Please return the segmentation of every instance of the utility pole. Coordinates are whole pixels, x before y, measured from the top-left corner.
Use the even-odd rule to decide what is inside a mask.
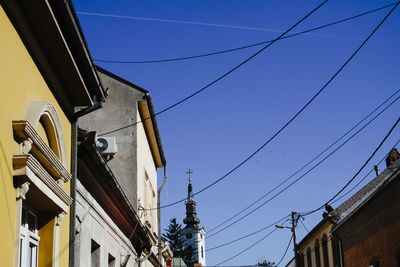
[[[293,234],[293,238],[294,252],[295,266],[297,267],[301,266],[300,265],[298,254],[297,248],[296,231],[296,223],[297,225],[296,218],[296,212],[292,212],[291,214],[292,224],[292,229],[291,229]]]

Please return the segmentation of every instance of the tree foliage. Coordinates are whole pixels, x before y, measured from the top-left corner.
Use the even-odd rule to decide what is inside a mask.
[[[189,266],[193,266],[194,261],[193,256],[193,248],[189,246],[189,247],[184,248],[183,244],[182,235],[182,226],[179,222],[178,224],[176,218],[172,218],[168,227],[162,235],[168,242],[173,253],[173,256],[182,258],[186,265]]]
[[[168,241],[174,257],[179,257],[180,254],[183,248],[183,243],[181,237],[182,233],[182,225],[178,223],[177,224],[176,218],[172,218],[168,227],[163,235],[164,238]]]
[[[275,262],[271,262],[266,260],[261,260],[263,261],[259,261],[257,264],[258,266],[263,267],[275,267]]]

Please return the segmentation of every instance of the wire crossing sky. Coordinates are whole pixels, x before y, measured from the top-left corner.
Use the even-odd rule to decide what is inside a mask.
[[[334,199],[342,193],[361,172],[365,167],[378,151],[390,135],[400,121],[400,116],[395,123],[391,128],[387,134],[366,161],[361,167],[349,181],[335,194],[325,203],[327,204],[331,203]],[[301,216],[306,216],[324,208],[325,204],[324,204],[319,207],[311,211],[307,212],[301,213]]]
[[[331,77],[302,107],[299,111],[298,111],[274,134],[263,144],[258,148],[250,155],[224,175],[200,190],[194,193],[194,196],[199,194],[210,188],[224,179],[234,172],[257,154],[267,145],[273,140],[288,126],[318,97],[337,76],[345,67],[355,56],[373,35],[380,27],[390,15],[398,5],[400,3],[398,2],[387,14],[374,29],[362,43],[345,62]],[[315,11],[327,1],[325,1],[307,15],[293,26],[287,30],[284,34],[289,31]],[[181,199],[176,201],[168,204],[163,205],[159,208],[166,208],[177,204],[184,201],[185,197]],[[279,40],[277,39],[284,35],[282,35],[274,40]],[[257,53],[261,52],[263,50],[259,50]],[[267,45],[264,49],[268,47]],[[255,56],[256,54],[252,55]]]
[[[285,31],[276,38],[270,42],[262,48],[242,62],[234,67],[205,86],[186,97],[154,114],[154,115],[145,119],[146,120],[150,119],[159,115],[183,103],[215,84],[229,75],[250,61],[277,41],[305,20],[325,4],[329,0],[325,0],[306,15]],[[119,131],[126,128],[137,124],[142,121],[139,121],[132,124],[104,133],[99,134],[99,136],[105,135]],[[177,203],[181,202],[182,201],[177,202]]]
[[[350,0],[330,2],[283,37],[303,32],[294,38],[283,38],[268,48],[268,53],[261,53],[227,79],[223,79],[211,90],[192,98],[179,108],[172,108],[162,116],[156,117],[168,165],[168,177],[161,195],[161,205],[170,204],[186,194],[187,188],[186,169],[194,169],[193,186],[196,191],[211,184],[238,165],[295,114],[340,67],[393,6],[393,0]],[[329,144],[391,95],[400,82],[400,52],[398,54],[400,14],[397,8],[345,69],[313,103],[270,143],[250,160],[229,175],[229,180],[197,195],[197,214],[208,236],[260,205],[300,176],[366,124],[397,98],[397,94],[366,120],[323,155],[271,194],[243,213],[213,231],[209,230],[265,194],[319,153]],[[92,58],[126,61],[159,60],[202,55],[243,47],[276,39],[277,32],[182,23],[161,22],[138,19],[119,19],[79,14],[78,15]],[[269,224],[275,218],[282,218],[294,210],[304,211],[318,203],[326,203],[326,195],[333,196],[365,161],[379,140],[398,117],[399,101],[395,101],[389,108],[338,150],[326,161],[288,189],[263,209],[219,234],[217,238],[208,238],[205,249],[220,248],[207,251],[207,265],[212,266],[251,245],[268,232],[268,229],[246,237]],[[292,0],[269,1],[257,0],[250,1],[208,0],[89,1],[73,0],[75,10],[92,13],[144,18],[161,18],[166,20],[278,30],[290,28],[293,23],[315,7],[316,3]],[[173,61],[163,64],[119,64],[96,62],[103,68],[150,91],[156,112],[194,93],[197,85],[205,85],[258,51],[267,43],[245,49],[187,60]],[[277,262],[284,253],[290,233],[284,231],[276,231],[265,240],[228,262],[231,266],[249,266],[265,260]],[[335,200],[346,194],[352,187],[356,191],[374,176],[363,177],[392,147],[399,137],[392,134],[358,177]],[[185,212],[185,205],[181,202],[161,211],[161,228],[165,229],[170,219],[176,217],[181,223]],[[319,211],[307,216],[306,226],[309,230],[322,219]],[[389,7],[332,26],[320,27],[365,13],[385,6]],[[118,134],[127,137],[135,133],[128,126]],[[308,232],[302,227],[298,227],[298,240]],[[293,255],[288,252],[280,264],[284,266]],[[110,97],[117,92],[110,88]],[[306,32],[318,28],[318,32]],[[118,155],[110,163],[120,159]]]
[[[269,40],[267,41],[261,42],[224,50],[197,55],[165,59],[144,60],[140,61],[109,60],[103,59],[94,59],[95,61],[100,62],[120,64],[133,64],[156,63],[160,63],[178,61],[193,59],[229,53],[262,45],[267,44],[275,40]],[[280,40],[293,37],[304,34],[308,34],[311,32],[335,25],[341,23],[355,19],[390,7],[397,3],[393,3],[388,5],[387,5],[365,12],[343,19],[333,22],[317,27],[307,30],[287,35],[282,37],[278,39]],[[79,14],[85,15],[102,16],[115,18],[133,18],[130,17],[101,14],[86,12],[76,12]],[[315,36],[334,38],[341,38],[336,36],[314,35]],[[280,32],[282,31],[276,30],[260,29],[267,31]],[[239,29],[248,29],[247,27],[239,27]],[[133,17],[136,20],[141,18]],[[209,23],[204,25],[210,25]],[[256,28],[249,28],[254,29]]]
[[[214,235],[209,235],[215,230],[224,225],[244,212],[248,210],[253,206],[269,195],[292,178],[303,170],[326,152],[335,145],[346,136],[360,125],[383,106],[391,99],[400,92],[400,89],[399,89],[389,97],[382,103],[364,117],[346,132],[341,136],[324,149],[317,155],[283,181],[273,188],[269,190],[263,195],[240,211],[236,213],[228,219],[208,230],[208,238]],[[303,178],[308,174],[315,168],[326,160],[341,148],[353,138],[362,131],[389,108],[399,100],[400,96],[398,96],[363,126],[341,144],[337,148],[332,151],[325,157],[311,168],[303,174],[292,183],[288,186],[259,206],[250,213],[243,216],[240,220],[246,217],[272,200],[298,181]]]

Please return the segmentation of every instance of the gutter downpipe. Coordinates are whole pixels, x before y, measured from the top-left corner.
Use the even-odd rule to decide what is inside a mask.
[[[75,253],[76,231],[76,197],[77,193],[76,189],[77,169],[78,147],[78,118],[79,118],[102,107],[101,100],[92,106],[77,112],[74,115],[74,120],[71,126],[71,171],[72,177],[70,181],[70,195],[73,201],[70,207],[70,216],[69,251],[69,267],[75,267]]]
[[[161,266],[162,254],[161,248],[162,250],[161,243],[161,223],[160,200],[160,194],[163,187],[165,183],[167,178],[166,167],[166,161],[164,164],[164,176],[157,193],[158,197],[157,198],[157,210],[158,228],[158,259]]]
[[[143,259],[139,259],[138,263],[138,267],[141,267],[141,263],[147,260],[151,255],[152,254],[154,253],[152,252],[151,250],[148,254],[143,257],[141,258]]]
[[[72,124],[71,135],[72,138],[71,143],[71,171],[72,177],[70,183],[70,195],[73,201],[70,207],[70,226],[69,241],[70,239],[69,246],[69,267],[75,267],[75,247],[76,233],[75,229],[76,217],[76,189],[77,167],[77,149],[78,127],[77,117]]]

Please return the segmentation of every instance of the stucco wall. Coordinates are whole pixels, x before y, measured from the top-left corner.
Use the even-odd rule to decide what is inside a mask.
[[[157,221],[157,210],[153,210],[157,204],[157,173],[150,148],[147,139],[144,129],[143,124],[137,124],[137,134],[138,142],[137,151],[137,155],[141,156],[137,158],[138,174],[138,196],[141,200],[141,203],[144,207],[144,199],[147,198],[147,209],[153,209],[146,212],[147,216],[142,218],[145,222],[146,219],[150,221],[152,227],[151,228],[152,232],[158,232]],[[146,173],[150,181],[145,183]],[[139,112],[137,112],[137,116],[139,116]]]
[[[1,38],[0,55],[0,75],[2,98],[2,102],[0,106],[0,212],[2,215],[0,221],[0,232],[1,238],[0,242],[1,260],[1,266],[14,266],[14,244],[16,237],[16,230],[19,225],[16,225],[16,194],[13,186],[12,163],[12,155],[19,152],[19,145],[13,140],[12,120],[17,120],[24,119],[27,107],[34,101],[44,101],[52,103],[55,107],[61,121],[62,130],[64,134],[65,144],[67,149],[68,169],[70,165],[71,129],[71,125],[61,109],[23,44],[13,26],[1,6],[0,9],[0,34]],[[63,220],[61,226],[59,266],[68,266],[69,244],[69,217],[67,214]],[[69,195],[69,182],[62,187]],[[52,259],[52,255],[48,255],[48,259]]]
[[[99,72],[99,76],[104,88],[108,88],[108,96],[101,109],[95,111],[79,119],[79,127],[91,131],[95,131],[100,134],[110,131],[135,122],[138,120],[137,109],[138,111],[137,101],[142,99],[145,94],[111,77]],[[104,136],[114,136],[116,139],[118,150],[113,159],[108,162],[108,164],[112,170],[132,206],[137,209],[137,183],[136,178],[138,174],[137,161],[137,126],[132,126],[127,128]]]
[[[303,242],[299,248],[299,252],[301,252],[304,256],[305,267],[311,267],[317,266],[315,255],[315,251],[314,247],[316,239],[318,239],[319,245],[318,249],[320,257],[320,266],[324,266],[322,239],[323,235],[326,234],[327,238],[328,258],[329,266],[333,267],[334,265],[333,257],[332,242],[332,238],[330,232],[333,226],[332,224],[327,221],[315,231],[312,236],[310,236],[307,240]],[[311,250],[311,266],[307,265],[307,251],[309,247]]]
[[[76,225],[77,233],[76,246],[75,250],[76,254],[76,267],[96,266],[100,267],[119,266],[129,257],[126,267],[131,267],[135,266],[136,257],[136,253],[132,245],[128,239],[119,229],[108,215],[86,190],[78,180],[77,183],[77,216],[79,219]],[[97,265],[92,261],[92,256],[91,245],[93,239],[99,246],[98,251],[94,252],[95,256],[93,260],[97,260]],[[109,254],[115,258],[114,263],[109,265]]]

